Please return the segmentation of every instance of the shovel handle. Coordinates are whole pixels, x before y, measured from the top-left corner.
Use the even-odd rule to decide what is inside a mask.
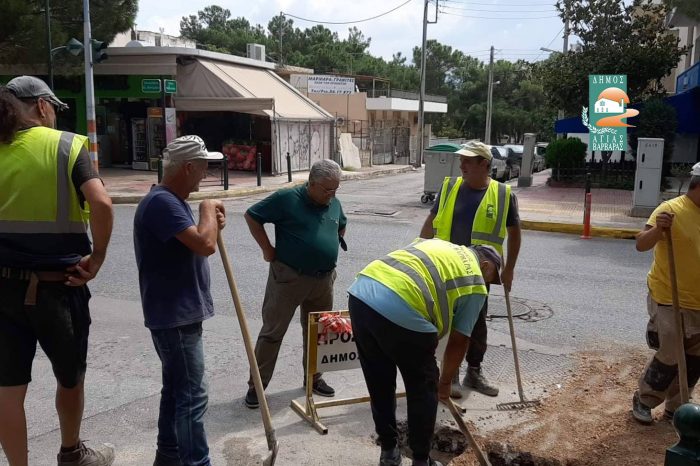
[[[683,316],[680,308],[676,273],[673,243],[671,229],[665,231],[667,242],[669,269],[676,331],[676,346],[678,368],[679,372],[678,377],[679,388],[681,400],[681,405],[689,402],[689,393],[684,343],[684,333]]]
[[[521,378],[519,359],[516,342],[514,324],[513,320],[509,293],[508,289],[504,286],[504,290],[509,327],[514,359],[514,364],[518,391],[521,403],[525,401],[523,386]]]
[[[241,303],[236,283],[234,278],[230,261],[220,231],[217,238],[217,243],[234,304],[242,335],[244,344],[249,362],[252,377],[260,405],[263,423],[266,433],[268,448],[276,448],[276,439],[269,409],[266,399],[257,361],[255,355],[251,340],[246,318]]]
[[[477,443],[475,439],[469,430],[458,408],[451,399],[447,399],[446,403],[452,415],[462,432],[467,438],[474,451],[481,466],[491,466],[491,464],[483,451]]]

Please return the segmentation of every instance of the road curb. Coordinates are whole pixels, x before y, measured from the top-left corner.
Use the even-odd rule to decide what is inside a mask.
[[[246,187],[215,191],[203,191],[190,193],[188,200],[193,201],[208,199],[226,199],[242,197],[272,192],[282,189],[300,185],[306,182],[306,180],[295,180],[295,181],[279,184],[264,186]],[[344,172],[341,176],[341,181],[352,180],[360,180],[393,175],[410,172],[417,169],[411,166],[408,166],[397,169],[384,169],[368,172]],[[145,194],[124,195],[118,194],[110,195],[113,204],[136,204],[146,195]]]
[[[521,228],[528,230],[551,232],[573,234],[581,235],[584,227],[580,224],[575,224],[552,222],[548,222],[521,220]],[[639,230],[635,229],[623,228],[599,227],[591,226],[591,237],[598,237],[624,239],[634,239]]]

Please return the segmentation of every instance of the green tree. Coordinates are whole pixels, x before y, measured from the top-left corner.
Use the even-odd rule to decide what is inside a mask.
[[[636,127],[629,133],[629,143],[632,150],[632,155],[636,158],[636,150],[639,137],[656,138],[664,138],[664,152],[663,157],[664,161],[663,176],[668,176],[670,173],[670,162],[672,158],[675,137],[677,125],[677,117],[675,109],[660,98],[652,98],[643,103],[640,109],[640,113],[636,120]]]
[[[684,15],[690,18],[700,21],[700,3],[696,0],[665,0],[664,2],[669,9],[676,8]]]
[[[0,60],[6,63],[16,62],[27,63],[45,63],[47,54],[46,30],[44,16],[45,0],[4,0],[2,8],[2,28],[0,28]],[[118,33],[126,31],[133,25],[138,8],[138,0],[91,1],[90,15],[93,38],[110,43]],[[82,0],[50,0],[51,20],[51,38],[53,47],[65,44],[72,36],[83,42]],[[65,62],[70,65],[77,65],[82,62],[64,54],[56,57],[58,66]]]
[[[679,40],[669,32],[665,25],[666,8],[662,5],[655,5],[639,0],[626,4],[624,0],[559,0],[557,4],[561,16],[570,18],[572,34],[578,36],[582,45],[580,51],[573,51],[566,54],[555,53],[538,67],[538,77],[543,84],[550,106],[563,109],[570,115],[579,115],[582,106],[588,106],[588,74],[628,74],[628,94],[631,100],[639,102],[663,92],[662,78],[669,74],[687,50],[678,46]]]

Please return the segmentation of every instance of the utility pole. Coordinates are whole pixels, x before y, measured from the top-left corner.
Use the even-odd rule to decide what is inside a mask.
[[[94,85],[93,72],[92,43],[89,7],[89,0],[83,0],[84,32],[84,50],[85,72],[86,113],[88,137],[89,139],[89,150],[90,158],[96,170],[99,168],[97,146],[95,107]]]
[[[489,74],[488,78],[487,99],[487,104],[486,121],[484,143],[487,144],[491,144],[491,128],[492,108],[493,82],[494,51],[494,46],[490,46],[490,51]]]
[[[47,42],[48,62],[47,61],[48,67],[49,87],[52,91],[54,87],[53,80],[53,63],[52,44],[51,31],[50,8],[50,0],[45,0],[45,16],[46,38]]]
[[[568,6],[565,2],[565,11],[563,41],[563,50],[562,52],[565,56],[568,52],[568,41],[570,33],[570,25],[568,11]],[[562,120],[564,117],[564,110],[559,108],[557,118],[558,120]],[[562,133],[557,134],[557,139],[563,139],[563,134]]]
[[[426,50],[427,36],[428,14],[428,5],[430,0],[424,0],[424,11],[423,22],[422,41],[421,56],[420,79],[419,107],[418,112],[418,126],[416,156],[416,161],[414,166],[418,168],[422,167],[424,143],[424,110],[425,90],[426,68]]]
[[[284,20],[284,16],[282,10],[280,13],[280,23],[279,44],[279,63],[280,65],[284,65],[283,54],[283,36]]]

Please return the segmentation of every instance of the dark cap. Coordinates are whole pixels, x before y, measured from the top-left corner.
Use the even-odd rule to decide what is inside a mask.
[[[477,245],[469,247],[476,252],[480,262],[483,260],[486,260],[492,263],[496,266],[497,274],[497,278],[494,284],[501,284],[500,272],[502,265],[502,258],[496,249],[491,246],[485,245]]]
[[[46,83],[40,79],[33,76],[24,75],[15,78],[8,82],[6,86],[9,91],[19,99],[41,98],[53,104],[59,110],[64,110],[68,109],[68,105],[58,99]]]

